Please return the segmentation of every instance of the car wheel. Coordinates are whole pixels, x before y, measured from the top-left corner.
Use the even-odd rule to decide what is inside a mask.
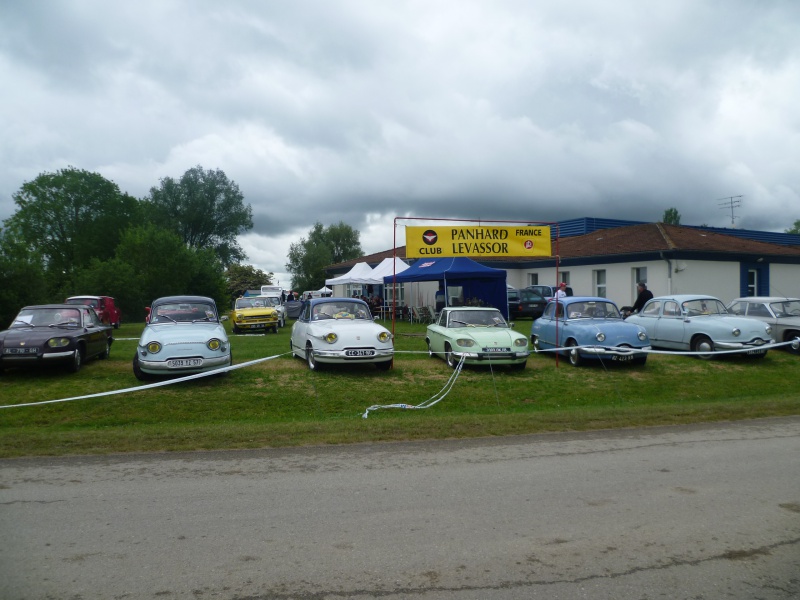
[[[78,346],[75,351],[72,362],[69,367],[69,371],[73,373],[77,373],[80,369],[82,365],[83,359],[83,351],[81,346]]]
[[[119,329],[120,325],[121,325],[121,321],[117,321],[117,322],[113,324],[114,329]]]
[[[149,374],[143,372],[140,367],[139,362],[138,354],[135,354],[133,361],[133,372],[137,380],[142,381],[148,381],[150,378]]]
[[[309,343],[306,348],[306,360],[309,370],[314,371],[321,371],[321,363],[317,362],[314,356],[312,347]]]
[[[99,359],[104,360],[108,359],[110,356],[110,350],[112,341],[110,339],[106,341],[106,346],[104,350],[98,357]]]
[[[541,350],[539,339],[539,336],[535,335],[532,335],[531,338],[532,345],[534,349],[535,352],[540,352]]]
[[[783,342],[792,342],[796,338],[800,338],[800,332],[794,331],[787,331],[784,335]],[[800,348],[796,349],[792,347],[792,345],[784,346],[789,352],[797,354],[800,353]]]
[[[232,327],[232,330],[234,334],[238,334],[240,331],[238,327],[234,324]]]
[[[579,350],[577,350],[578,343],[573,339],[569,339],[566,345],[568,349],[567,353],[569,360],[570,364],[576,367],[581,365],[583,361],[582,357],[580,355]]]
[[[387,361],[379,362],[375,363],[376,369],[379,371],[387,371],[392,368],[393,360],[389,360],[391,361]]]
[[[702,354],[698,354],[697,357],[704,360],[708,360],[713,358],[713,353],[715,349],[713,341],[708,336],[701,335],[694,339],[692,346],[692,351],[704,353]]]
[[[426,339],[427,349],[429,357],[433,357],[434,356],[434,352],[432,351],[431,344],[429,339]]]
[[[459,358],[454,354],[450,345],[446,343],[445,347],[445,351],[446,361],[449,367],[453,369],[457,368],[459,362]]]

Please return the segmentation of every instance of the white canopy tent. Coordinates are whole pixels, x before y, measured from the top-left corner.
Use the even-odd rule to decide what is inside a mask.
[[[349,272],[336,278],[326,279],[325,282],[326,286],[356,283],[365,283],[365,280],[370,278],[373,270],[366,262],[359,262],[354,265]]]
[[[399,258],[389,258],[387,257],[373,269],[370,278],[364,283],[376,285],[384,285],[384,277],[391,276],[395,273],[399,274],[409,268],[409,265]]]

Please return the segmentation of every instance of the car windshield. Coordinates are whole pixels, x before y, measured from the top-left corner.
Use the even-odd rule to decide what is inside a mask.
[[[280,299],[276,297],[268,297],[266,298],[265,298],[267,306],[279,306],[280,304]]]
[[[779,318],[790,317],[794,316],[795,317],[800,316],[800,300],[787,300],[783,301],[770,303],[770,306],[775,314]]]
[[[93,299],[85,298],[74,298],[72,299],[67,299],[65,304],[78,305],[86,305],[91,306],[97,308],[97,300]]]
[[[217,321],[216,312],[214,306],[208,303],[200,302],[183,302],[179,303],[167,303],[157,305],[153,308],[150,323],[156,323],[200,322]]]
[[[28,308],[22,310],[15,318],[10,327],[76,327],[80,325],[80,314],[77,309],[63,308]]]
[[[455,310],[450,312],[447,326],[450,328],[467,327],[499,327],[504,328],[508,327],[507,323],[500,312],[496,309],[476,310],[472,311],[462,310]]]
[[[265,298],[240,298],[236,300],[235,307],[237,309],[262,308],[269,306],[269,305]]]
[[[352,319],[372,320],[371,315],[366,305],[359,302],[340,301],[336,302],[327,302],[315,305],[312,312],[312,320],[341,319],[354,320]]]
[[[723,303],[717,299],[711,298],[699,299],[682,302],[682,310],[689,316],[727,315],[729,314]]]
[[[621,316],[616,306],[612,302],[594,301],[587,301],[585,302],[576,302],[572,303],[567,306],[567,319],[621,319]]]

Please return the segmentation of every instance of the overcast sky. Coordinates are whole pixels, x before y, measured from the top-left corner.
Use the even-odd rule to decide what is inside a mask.
[[[800,2],[741,0],[560,0],[280,1],[159,0],[130,2],[102,0],[2,1],[0,16],[0,220],[14,213],[12,194],[37,175],[71,166],[99,173],[140,199],[165,176],[178,178],[192,166],[223,170],[240,188],[254,212],[255,229],[240,240],[252,264],[288,284],[285,263],[289,244],[305,236],[316,220],[326,225],[342,220],[359,231],[366,254],[392,248],[394,216],[550,222],[579,217],[659,221],[668,207],[678,208],[682,224],[731,227],[731,213],[724,200],[741,196],[734,212],[736,227],[783,232],[800,216]]]

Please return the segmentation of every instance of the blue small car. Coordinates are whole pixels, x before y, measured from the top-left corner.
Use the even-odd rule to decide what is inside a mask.
[[[651,346],[646,330],[640,326],[624,321],[616,304],[606,298],[573,296],[550,301],[542,316],[534,321],[531,331],[531,341],[535,351],[564,348],[564,353],[572,365],[578,366],[586,359],[606,360],[617,363],[629,362],[645,365],[647,354],[635,350],[649,350]]]

